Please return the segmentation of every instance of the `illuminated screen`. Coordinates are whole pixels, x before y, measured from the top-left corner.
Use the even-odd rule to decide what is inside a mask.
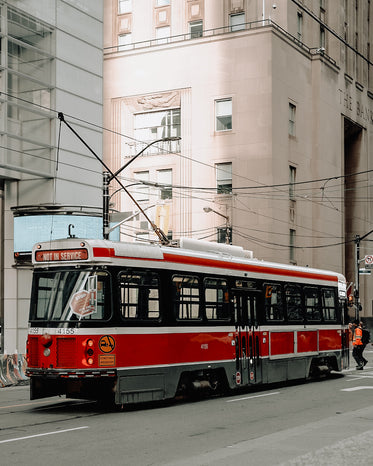
[[[14,252],[31,252],[35,243],[65,238],[69,236],[69,225],[73,225],[70,230],[70,233],[77,238],[92,239],[102,239],[102,217],[70,215],[36,215],[34,216],[26,216],[14,217]],[[119,227],[110,234],[110,240],[119,241]]]

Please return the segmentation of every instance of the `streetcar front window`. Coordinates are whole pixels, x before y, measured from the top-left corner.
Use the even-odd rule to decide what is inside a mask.
[[[51,271],[35,272],[33,278],[33,283],[30,313],[30,320],[33,321],[75,321],[106,320],[110,317],[110,309],[108,296],[109,284],[109,275],[105,272],[97,272],[77,270],[66,270],[62,271]]]

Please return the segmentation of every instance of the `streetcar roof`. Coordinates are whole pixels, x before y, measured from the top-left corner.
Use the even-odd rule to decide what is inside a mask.
[[[61,265],[61,262],[70,263],[87,262],[92,263],[113,263],[121,259],[131,260],[131,262],[141,259],[147,261],[162,261],[198,267],[205,266],[241,270],[246,266],[253,272],[280,275],[288,273],[295,276],[312,277],[310,276],[328,277],[330,281],[337,282],[341,295],[346,290],[346,281],[343,275],[333,271],[260,260],[253,257],[252,251],[245,251],[242,247],[186,238],[182,238],[176,243],[169,245],[162,245],[155,243],[114,242],[108,240],[94,239],[66,238],[36,244],[33,248],[32,258],[35,266],[42,266]],[[79,255],[79,250],[87,250],[87,257]]]

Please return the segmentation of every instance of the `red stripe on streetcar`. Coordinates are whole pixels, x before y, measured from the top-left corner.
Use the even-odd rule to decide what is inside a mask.
[[[93,256],[96,257],[115,257],[115,252],[113,248],[107,248],[97,247],[93,247]]]
[[[327,281],[338,281],[338,277],[331,275],[325,275],[316,273],[282,269],[278,269],[273,267],[249,264],[229,263],[219,260],[199,258],[194,257],[182,256],[165,253],[164,258],[170,262],[184,263],[183,264],[204,266],[208,267],[227,268],[234,270],[248,271],[255,273],[260,273],[284,276],[307,278],[310,279],[310,278]]]
[[[178,263],[206,267],[226,268],[232,270],[237,270],[254,273],[272,275],[313,279],[317,280],[338,282],[337,276],[326,274],[284,269],[261,265],[245,264],[205,258],[181,255],[166,253],[164,253],[164,258],[163,260],[171,263]],[[162,259],[158,259],[143,257],[120,256],[116,256],[114,248],[93,247],[93,253],[94,257],[117,257],[123,259],[133,260],[162,261]]]

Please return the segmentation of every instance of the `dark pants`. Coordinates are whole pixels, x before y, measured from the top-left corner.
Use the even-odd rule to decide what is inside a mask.
[[[363,366],[365,361],[366,361],[364,357],[363,359],[363,354],[364,346],[362,345],[357,345],[353,347],[353,351],[352,354],[358,366]]]

